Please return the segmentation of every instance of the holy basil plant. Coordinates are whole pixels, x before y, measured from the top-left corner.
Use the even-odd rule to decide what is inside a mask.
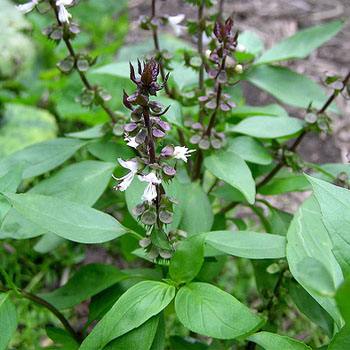
[[[197,19],[160,14],[157,0],[150,0],[150,14],[140,19],[140,29],[148,32],[146,41],[122,47],[107,63],[90,70],[97,62],[95,53],[109,53],[78,37],[85,7],[91,17],[97,17],[104,8],[98,1],[81,2],[70,0],[31,0],[6,10],[23,21],[22,14],[31,12],[31,22],[56,44],[60,58],[57,67],[64,77],[51,72],[61,84],[53,83],[41,98],[41,107],[51,113],[32,108],[30,113],[57,119],[61,137],[50,135],[8,148],[0,161],[0,240],[8,255],[1,256],[4,263],[0,268],[0,349],[27,348],[19,339],[32,305],[40,306],[53,315],[45,318],[37,332],[42,337],[44,328],[49,349],[82,350],[220,350],[231,349],[302,350],[313,349],[344,350],[350,348],[349,276],[350,272],[350,164],[315,164],[304,161],[296,150],[309,133],[330,133],[332,120],[330,114],[339,112],[334,102],[337,96],[350,94],[350,74],[328,76],[325,81],[330,91],[325,92],[315,81],[288,68],[284,61],[304,59],[343,28],[343,22],[339,20],[304,29],[264,51],[264,44],[254,32],[240,32],[231,17],[224,19],[221,0],[217,11],[213,0],[186,0],[198,13]],[[263,106],[246,106],[242,87],[242,81],[256,86],[276,98],[276,103]],[[81,106],[77,107],[64,95],[80,81],[83,89],[75,99]],[[36,264],[47,266],[27,285],[21,271],[36,271]],[[70,251],[72,256],[59,284],[61,255]],[[28,243],[12,268],[7,260],[24,241]],[[195,38],[196,48],[191,42],[159,33],[164,27],[180,36]],[[96,261],[74,255],[79,252],[96,252],[102,257]],[[299,118],[288,114],[287,106],[300,107]],[[14,98],[25,115],[25,102],[20,96]],[[295,201],[289,192],[301,192],[303,200]],[[13,109],[10,94],[5,101],[5,110]],[[111,87],[111,94],[101,85],[104,81]],[[56,261],[58,271],[52,268],[51,260]],[[107,34],[98,44],[110,39]],[[66,121],[73,113],[77,119]],[[62,94],[63,108],[57,94]],[[53,86],[57,91],[49,96]],[[88,47],[95,49],[90,56]]]

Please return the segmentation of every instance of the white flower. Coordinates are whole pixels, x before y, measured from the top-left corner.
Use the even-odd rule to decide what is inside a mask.
[[[191,154],[192,153],[196,151],[194,150],[189,150],[187,147],[175,146],[173,156],[176,159],[180,159],[187,163],[187,159]]]
[[[32,0],[24,4],[18,5],[16,7],[20,12],[24,13],[28,13],[32,11],[36,5],[38,5],[39,0]]]
[[[68,6],[72,4],[74,0],[58,0],[56,1],[56,5],[58,8],[58,18],[61,24],[62,23],[69,23],[69,18],[71,18],[72,17],[70,13],[66,10],[65,6]]]
[[[169,24],[174,31],[176,36],[180,36],[185,32],[186,28],[185,26],[178,24],[180,23],[184,20],[185,16],[184,14],[178,14],[180,15],[173,16],[169,16],[168,18]]]
[[[126,169],[130,170],[129,173],[124,176],[120,178],[117,178],[113,176],[114,180],[121,181],[115,188],[121,191],[125,191],[130,185],[133,180],[134,177],[137,172],[138,168],[138,164],[137,162],[133,160],[125,161],[118,157],[118,161],[120,165]]]
[[[124,141],[127,141],[127,144],[128,146],[136,149],[139,145],[136,141],[136,137],[133,137],[125,136]]]
[[[147,175],[139,176],[139,180],[143,182],[148,182],[148,184],[143,194],[141,199],[144,201],[147,201],[151,203],[157,196],[157,190],[156,185],[160,184],[161,180],[157,178],[156,174],[152,172]]]

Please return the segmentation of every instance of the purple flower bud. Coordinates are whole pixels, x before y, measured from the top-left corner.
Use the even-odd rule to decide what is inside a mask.
[[[205,104],[205,107],[209,109],[213,109],[212,110],[216,108],[216,102],[215,100],[211,100]]]
[[[191,126],[193,130],[201,130],[203,129],[203,125],[201,123],[197,122],[195,123],[193,123],[192,126]]]
[[[208,139],[202,139],[199,143],[199,148],[203,150],[208,150],[210,147],[210,143]]]
[[[199,96],[198,99],[200,102],[204,102],[208,100],[208,96],[204,95],[206,96]]]
[[[220,109],[225,112],[229,111],[230,110],[230,106],[229,106],[225,103],[220,103]]]
[[[159,129],[155,128],[152,131],[153,136],[157,138],[161,138],[165,136],[165,133]]]
[[[169,123],[166,122],[160,119],[157,123],[159,127],[165,131],[169,131],[171,128],[169,124]]]
[[[172,167],[168,165],[165,165],[163,168],[163,172],[167,175],[172,177],[175,176],[176,172],[175,168]]]
[[[146,139],[147,135],[147,131],[145,129],[141,129],[137,135],[136,136],[135,141],[140,145],[144,143]]]
[[[198,144],[200,141],[201,140],[201,136],[199,135],[193,135],[190,139],[190,143],[193,144]]]
[[[134,131],[137,127],[137,124],[133,122],[131,123],[129,123],[124,125],[124,129],[126,132],[130,132]]]
[[[164,147],[161,151],[161,156],[166,157],[171,157],[173,155],[174,151],[174,146],[170,145],[168,145]]]

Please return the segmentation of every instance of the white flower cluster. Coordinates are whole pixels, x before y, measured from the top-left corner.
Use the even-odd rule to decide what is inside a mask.
[[[138,171],[138,162],[135,160],[131,160],[125,161],[119,157],[118,160],[119,164],[124,168],[130,171],[124,176],[120,178],[112,177],[119,182],[115,187],[116,190],[125,191],[129,187]],[[146,201],[150,203],[157,197],[157,190],[156,186],[162,182],[153,171],[148,174],[146,175],[138,175],[139,180],[143,182],[147,182],[148,184],[142,196],[142,201]],[[186,147],[176,146],[174,149],[173,158],[187,162],[188,158],[194,150],[190,150]]]
[[[66,6],[69,6],[73,4],[74,0],[56,0],[56,5],[58,9],[58,18],[61,24],[68,23],[69,23],[69,19],[73,16],[67,11]],[[18,5],[16,7],[20,12],[24,13],[28,13],[32,11],[39,3],[39,0],[32,0],[24,4]]]

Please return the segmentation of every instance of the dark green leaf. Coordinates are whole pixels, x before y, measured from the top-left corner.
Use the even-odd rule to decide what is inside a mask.
[[[97,125],[92,127],[85,130],[76,132],[68,133],[65,135],[68,137],[82,139],[92,139],[99,138],[105,135],[107,130],[106,128],[106,124],[99,124]]]
[[[64,309],[73,307],[106,289],[116,283],[128,278],[128,276],[113,266],[100,264],[91,264],[84,266],[76,273],[71,277],[65,285],[49,293],[41,294],[40,297],[52,304],[59,309]]]

